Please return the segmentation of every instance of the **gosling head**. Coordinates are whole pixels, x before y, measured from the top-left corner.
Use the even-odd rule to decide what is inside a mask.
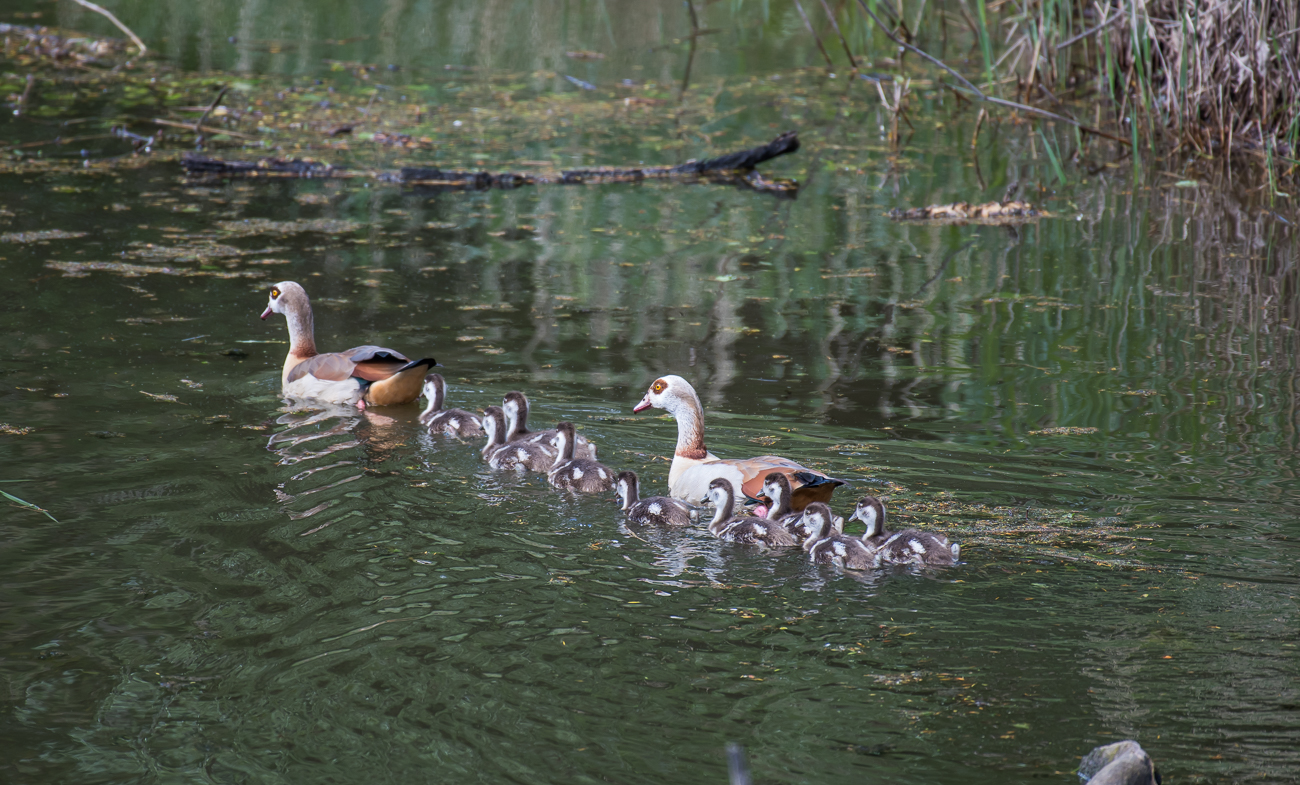
[[[731,511],[734,501],[735,492],[731,482],[725,478],[716,478],[709,484],[705,499],[711,502],[721,510]]]
[[[626,470],[618,474],[616,478],[616,491],[621,501],[621,509],[626,510],[639,499],[639,480],[637,475],[634,471]]]
[[[884,505],[877,497],[867,496],[859,499],[850,520],[858,520],[863,522],[866,527],[866,531],[863,535],[864,539],[876,536],[884,531],[886,515]]]
[[[816,543],[829,537],[834,533],[833,515],[830,509],[825,503],[815,502],[808,505],[803,512],[803,525],[808,534],[803,543],[804,550],[811,550]]]
[[[765,476],[762,488],[762,493],[769,505],[774,510],[780,507],[783,499],[789,500],[791,493],[791,488],[788,477],[783,473],[774,471]]]

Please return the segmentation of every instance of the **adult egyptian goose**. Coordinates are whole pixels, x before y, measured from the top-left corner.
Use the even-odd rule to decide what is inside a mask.
[[[803,549],[809,553],[811,561],[816,564],[834,564],[849,570],[867,570],[876,566],[875,551],[861,539],[844,535],[836,531],[833,514],[828,506],[820,502],[811,504],[804,510],[803,519],[809,533],[803,541]]]
[[[524,442],[542,444],[550,448],[556,447],[558,434],[556,428],[540,431],[531,431],[526,427],[530,409],[528,399],[522,392],[512,391],[504,397],[502,407],[505,413],[508,431],[506,442]],[[576,437],[575,457],[590,460],[597,460],[595,446],[579,433]]]
[[[264,321],[272,312],[286,315],[290,339],[290,347],[282,372],[282,395],[287,398],[319,400],[326,403],[355,406],[362,410],[367,405],[393,405],[413,402],[421,395],[424,371],[438,363],[431,358],[412,361],[403,354],[384,347],[366,345],[335,353],[318,353],[315,346],[313,314],[308,296],[302,286],[292,281],[284,281],[272,286],[267,309],[260,315]]]
[[[559,454],[556,458],[554,466],[547,475],[551,485],[559,489],[566,489],[576,493],[596,493],[609,490],[614,486],[615,476],[613,471],[597,461],[575,457],[575,435],[572,423],[560,422],[556,427]]]
[[[483,458],[491,468],[513,470],[520,472],[529,471],[547,471],[554,463],[554,454],[546,451],[542,445],[530,444],[506,444],[505,437],[507,430],[505,417],[501,407],[489,406],[484,411],[482,424],[487,437],[487,442],[481,452]]]
[[[774,471],[786,474],[791,486],[790,505],[793,511],[801,510],[813,501],[828,502],[835,488],[845,483],[781,457],[768,455],[747,459],[720,460],[706,449],[703,436],[703,411],[698,397],[692,386],[683,377],[668,375],[655,380],[642,400],[632,411],[639,412],[651,407],[665,409],[677,420],[678,440],[669,475],[669,489],[672,496],[692,502],[702,499],[708,491],[711,482],[720,476],[729,479],[746,498],[758,500],[764,477]]]
[[[709,531],[720,539],[731,542],[776,547],[793,546],[799,544],[785,527],[769,519],[734,515],[735,493],[731,480],[725,477],[718,477],[711,481],[707,490],[707,497],[716,507],[715,515],[709,526]]]
[[[698,515],[696,509],[680,500],[664,496],[656,496],[643,499],[639,498],[639,479],[635,471],[627,470],[618,474],[616,478],[616,489],[621,499],[621,509],[625,511],[628,523],[646,526],[681,527],[689,525]]]
[[[440,433],[460,439],[478,437],[484,434],[479,417],[468,411],[459,408],[443,409],[442,405],[445,397],[445,379],[439,374],[428,374],[424,380],[424,394],[428,401],[427,407],[419,416],[419,422],[432,433]]]
[[[860,499],[850,520],[860,520],[865,524],[866,530],[861,538],[863,543],[872,550],[875,565],[896,564],[913,564],[935,566],[952,565],[959,560],[960,546],[950,542],[946,536],[912,529],[892,533],[885,529],[886,512],[884,507],[878,498],[868,496]]]

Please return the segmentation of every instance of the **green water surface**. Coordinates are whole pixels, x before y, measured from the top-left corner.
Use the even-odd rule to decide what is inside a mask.
[[[796,128],[805,147],[763,169],[802,183],[795,200],[724,185],[653,183],[428,194],[374,181],[188,181],[174,158],[137,159],[111,138],[61,165],[0,170],[0,423],[0,489],[50,511],[0,506],[0,780],[15,783],[322,783],[326,782],[725,783],[725,742],[746,746],[757,783],[1069,783],[1081,754],[1122,737],[1138,739],[1172,782],[1291,782],[1300,777],[1297,605],[1297,247],[1285,217],[1251,196],[1197,186],[1092,148],[1060,184],[1041,145],[1075,135],[1002,123],[970,154],[974,115],[937,91],[918,94],[911,141],[896,155],[883,137],[875,87],[828,78],[790,5],[711,5],[691,94],[714,95],[707,107],[647,120],[608,112],[540,141],[528,126],[371,158],[372,165],[437,163],[511,170],[537,158],[565,165],[667,163],[748,146]],[[415,405],[358,413],[288,407],[277,395],[287,335],[281,317],[258,321],[270,284],[298,280],[312,295],[322,350],[374,342],[442,362],[450,405],[480,410],[516,388],[531,395],[536,426],[572,419],[611,467],[637,469],[646,492],[664,493],[676,427],[667,417],[630,411],[656,376],[676,372],[693,382],[706,406],[708,447],[723,458],[777,452],[851,481],[833,504],[841,514],[864,492],[887,497],[894,523],[941,529],[963,544],[961,565],[937,572],[846,573],[712,539],[702,525],[685,532],[629,531],[610,496],[568,499],[540,479],[490,472],[471,446],[423,433]],[[399,87],[460,61],[484,70],[463,99],[446,83],[417,100],[471,123],[491,80],[519,80],[517,102],[577,93],[557,67],[602,87],[556,107],[616,105],[618,79],[662,79],[669,102],[683,73],[689,24],[679,3],[570,3],[549,17],[515,4],[350,4],[351,14],[292,17],[293,5],[225,2],[192,18],[124,2],[118,12],[181,67],[238,69],[316,91],[333,85],[326,47],[351,47],[347,59],[402,62]],[[883,216],[889,208],[998,198],[1012,181],[1053,216],[1017,227],[902,225]],[[236,21],[296,44],[292,54],[220,49]],[[57,133],[30,116],[0,124],[10,143]],[[45,121],[116,111],[83,95]],[[567,61],[568,48],[611,52],[604,61]],[[791,85],[769,103],[752,79]],[[81,236],[14,236],[55,229]]]

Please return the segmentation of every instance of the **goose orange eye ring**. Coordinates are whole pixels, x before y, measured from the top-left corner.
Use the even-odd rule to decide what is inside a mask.
[[[662,393],[667,387],[666,383],[662,380],[658,380],[652,384],[651,389],[653,393],[658,394]]]
[[[273,288],[270,293],[270,295],[273,299],[277,299],[281,296],[281,291],[277,288]]]

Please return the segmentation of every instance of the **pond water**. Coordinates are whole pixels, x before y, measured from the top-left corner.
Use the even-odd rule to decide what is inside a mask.
[[[515,5],[463,3],[432,11],[453,43],[421,45],[401,3],[260,36],[298,40],[301,60],[203,58],[235,18],[266,29],[271,5],[226,3],[199,21],[148,17],[150,3],[122,3],[121,15],[182,67],[248,69],[241,107],[283,90],[354,113],[370,99],[362,70],[319,68],[323,43],[376,20],[397,30],[405,101],[431,114],[415,131],[435,141],[414,151],[318,137],[309,155],[364,166],[672,163],[758,144],[791,127],[804,149],[763,166],[765,176],[799,179],[797,199],[715,184],[647,183],[428,194],[368,179],[199,181],[186,179],[170,144],[148,158],[109,138],[83,155],[57,147],[0,169],[0,327],[9,343],[0,365],[0,489],[49,511],[1,507],[0,778],[7,782],[725,782],[727,741],[745,745],[757,782],[1065,783],[1091,746],[1134,737],[1174,782],[1291,782],[1300,777],[1297,605],[1297,251],[1286,218],[1252,195],[1215,188],[1169,163],[1135,165],[1091,142],[1058,181],[1046,145],[1078,150],[1075,134],[1002,121],[970,152],[975,112],[920,84],[905,146],[892,152],[874,86],[828,79],[787,6],[713,5],[703,23],[719,26],[680,97],[689,23],[678,3],[575,3],[549,27],[504,50]],[[945,531],[963,545],[961,565],[937,572],[846,573],[713,540],[702,526],[681,534],[626,529],[611,496],[569,499],[540,479],[489,472],[470,446],[423,433],[416,404],[357,413],[288,407],[277,396],[287,332],[280,317],[258,321],[271,283],[299,280],[312,296],[322,349],[377,343],[442,363],[451,405],[481,410],[515,388],[531,395],[537,425],[572,419],[612,467],[637,469],[646,491],[663,492],[676,429],[669,418],[630,410],[656,376],[675,372],[694,382],[706,407],[708,447],[725,458],[776,452],[851,481],[833,504],[842,513],[864,492],[887,497],[893,522]],[[46,111],[6,122],[6,143],[48,138],[69,119],[143,123],[164,105],[207,104],[213,90],[159,66],[153,104],[124,104],[130,85],[46,86]],[[885,218],[889,208],[998,198],[1012,182],[1054,215],[1018,227],[914,225]],[[592,96],[556,77],[566,49],[615,51],[609,41],[635,40],[604,61],[571,61]],[[379,33],[338,59],[384,62]],[[423,84],[446,63],[470,60],[474,76]]]

